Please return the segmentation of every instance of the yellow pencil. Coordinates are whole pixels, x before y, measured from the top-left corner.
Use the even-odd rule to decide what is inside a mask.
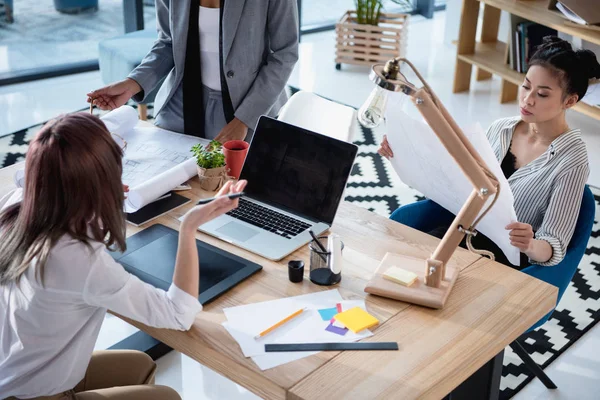
[[[286,323],[302,313],[307,308],[303,308],[299,310],[288,316],[282,320],[278,322],[272,326],[263,331],[253,338],[258,339],[266,335],[272,331]]]

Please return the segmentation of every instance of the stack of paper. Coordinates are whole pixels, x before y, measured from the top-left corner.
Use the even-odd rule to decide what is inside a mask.
[[[338,313],[338,303],[341,310],[346,310],[356,307],[365,308],[364,300],[350,301],[344,301],[337,289],[322,292],[223,309],[228,321],[222,324],[238,343],[245,357],[250,357],[262,371],[315,354],[317,352],[292,352],[266,353],[263,345],[278,343],[318,343],[341,342],[353,342],[373,335],[368,329],[355,333],[344,328],[332,329],[331,318]],[[304,312],[290,321],[261,338],[255,339],[256,335],[301,308],[307,308]]]
[[[132,107],[122,106],[101,118],[118,143],[122,144],[123,139],[127,144],[123,160],[123,183],[128,185],[130,189],[125,202],[125,212],[134,212],[151,202],[193,177],[197,174],[196,162],[192,157],[190,150],[193,145],[200,143],[208,144],[208,140],[169,131],[156,127],[137,127],[138,119],[137,112]]]

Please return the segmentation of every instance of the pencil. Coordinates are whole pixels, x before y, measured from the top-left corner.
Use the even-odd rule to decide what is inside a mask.
[[[267,329],[263,331],[253,338],[258,339],[266,335],[277,328],[283,325],[302,313],[302,312],[306,310],[306,308],[302,308],[280,321],[275,324]]]
[[[93,97],[90,101],[90,108],[89,110],[90,114],[93,114],[93,104],[94,100]]]

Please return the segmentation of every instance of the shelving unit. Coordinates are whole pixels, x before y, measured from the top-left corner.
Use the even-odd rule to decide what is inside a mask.
[[[454,93],[469,91],[473,65],[477,68],[476,80],[490,79],[494,75],[500,76],[502,80],[501,95],[499,100],[503,103],[517,99],[518,87],[523,81],[525,75],[510,68],[506,61],[507,57],[507,44],[498,40],[498,32],[501,10],[507,12],[596,44],[600,45],[600,31],[576,27],[565,24],[565,19],[556,11],[548,10],[548,0],[463,0],[457,51],[457,62],[454,81]],[[600,107],[591,106],[580,101],[573,109],[586,115],[600,120]],[[480,3],[484,3],[483,12],[483,23],[480,41],[476,42],[476,32],[480,9]]]

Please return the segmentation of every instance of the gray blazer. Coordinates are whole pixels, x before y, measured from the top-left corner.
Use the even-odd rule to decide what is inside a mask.
[[[223,66],[234,111],[234,115],[253,130],[261,114],[276,115],[287,100],[285,86],[298,58],[298,13],[296,0],[226,0],[223,15]],[[186,49],[190,2],[200,0],[156,0],[158,39],[142,62],[129,76],[141,85],[143,91],[134,96],[134,100],[141,101],[165,78],[155,98],[154,108],[161,127],[179,132],[183,132],[182,83]]]

